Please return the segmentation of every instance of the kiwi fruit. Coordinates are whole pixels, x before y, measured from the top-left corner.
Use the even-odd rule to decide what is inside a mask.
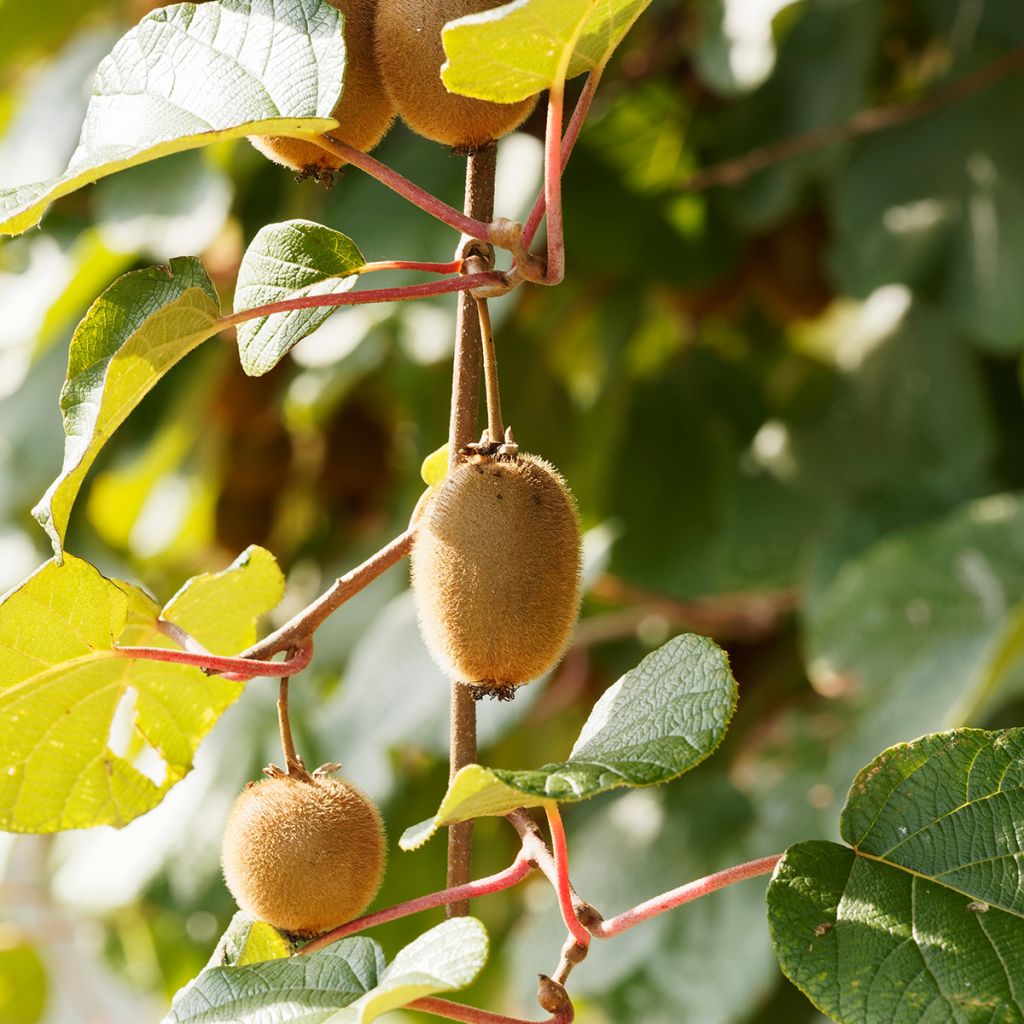
[[[383,139],[395,116],[395,109],[378,72],[373,43],[373,31],[377,0],[329,0],[332,6],[341,11],[344,19],[343,27],[346,55],[343,94],[332,112],[339,125],[331,134],[342,142],[367,153]],[[274,161],[299,172],[302,176],[328,182],[345,161],[310,141],[281,137],[254,137],[249,138],[256,149]]]
[[[384,84],[399,114],[409,127],[426,138],[463,151],[474,150],[508,133],[523,122],[535,105],[536,97],[509,104],[501,104],[448,93],[440,77],[441,68],[446,59],[441,36],[444,25],[451,20],[500,6],[508,0],[382,0],[377,7],[375,38],[378,62]]]
[[[421,631],[434,660],[453,679],[473,687],[476,696],[512,697],[515,687],[539,677],[556,663],[564,651],[578,613],[581,594],[581,539],[576,505],[557,469],[534,455],[516,453],[510,457],[474,453],[461,460],[432,495],[418,518],[411,558],[413,587]]]
[[[378,809],[354,787],[340,780],[321,775],[280,774],[247,785],[231,808],[222,843],[221,858],[225,882],[241,909],[287,933],[302,937],[317,935],[361,915],[376,894],[382,880],[386,853],[383,826]]]

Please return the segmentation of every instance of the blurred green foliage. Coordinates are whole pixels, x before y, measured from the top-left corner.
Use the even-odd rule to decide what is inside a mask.
[[[591,582],[577,641],[559,671],[508,707],[481,706],[482,749],[489,765],[530,768],[563,755],[600,692],[669,634],[707,631],[729,649],[742,700],[722,750],[683,780],[657,790],[604,797],[566,812],[578,888],[607,914],[712,870],[807,839],[831,839],[851,775],[887,743],[943,726],[1019,722],[1023,537],[1017,492],[1024,487],[1022,375],[1024,243],[1024,75],[1018,73],[887,130],[817,146],[724,185],[689,191],[690,174],[876,107],[915,102],[1024,46],[1020,0],[807,0],[756,5],[737,0],[655,0],[616,55],[566,178],[568,277],[559,290],[525,289],[495,305],[505,413],[522,445],[556,462],[574,489],[591,536]],[[175,369],[106,447],[88,479],[68,536],[69,550],[167,600],[189,574],[225,566],[249,543],[266,544],[289,573],[284,618],[402,528],[422,489],[419,462],[446,438],[454,300],[342,311],[265,378],[242,375],[232,338],[213,339]],[[454,234],[353,170],[329,191],[293,179],[241,142],[164,160],[60,201],[38,231],[0,246],[0,591],[48,558],[48,544],[28,513],[59,469],[62,444],[57,403],[70,329],[101,289],[126,270],[178,255],[201,255],[227,305],[242,249],[265,223],[303,216],[349,234],[369,259],[448,259]],[[172,993],[201,968],[234,910],[217,872],[217,840],[232,795],[277,754],[273,688],[257,681],[210,735],[193,772],[158,809],[124,830],[2,840],[4,918],[18,940],[0,948],[0,1021],[157,1020]],[[446,784],[447,687],[419,643],[402,568],[353,599],[320,633],[314,667],[292,691],[297,740],[309,763],[332,761],[382,802],[394,850],[381,907],[442,885],[443,842],[403,855],[393,840],[434,811]],[[581,1023],[645,1020],[646,1024],[787,1024],[820,1019],[778,974],[768,939],[761,882],[747,882],[598,947],[573,978]],[[143,3],[31,4],[2,0],[0,21],[0,174],[41,179],[74,147],[89,71]],[[562,939],[550,890],[534,878],[515,893],[478,902],[495,952],[467,999],[531,1016],[535,973],[552,969]],[[377,155],[448,201],[460,206],[464,160],[395,127]],[[539,117],[502,145],[498,212],[520,218],[539,182]],[[503,868],[516,848],[508,825],[488,819],[477,826],[476,874]],[[375,932],[390,955],[429,923],[413,918]]]

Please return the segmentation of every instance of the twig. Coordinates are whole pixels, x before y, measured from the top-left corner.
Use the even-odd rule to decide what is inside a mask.
[[[260,677],[287,677],[299,673],[308,665],[312,655],[312,643],[307,640],[297,646],[295,655],[284,662],[274,662],[257,657],[251,658],[245,655],[229,657],[194,651],[138,646],[116,646],[113,652],[121,657],[186,665],[200,669],[209,674],[222,674],[237,681]]]
[[[280,681],[277,705],[280,735],[287,774],[292,775],[301,765],[296,750],[292,733],[288,708],[289,686],[289,680],[288,676],[282,676]]]
[[[461,213],[378,160],[342,142],[328,133],[318,144],[374,178],[432,216],[462,233],[492,243],[490,219],[493,214],[475,215],[467,208],[467,213]]]
[[[365,264],[355,272],[361,274],[392,270],[403,270],[445,274],[457,274],[461,272],[463,262],[460,258],[446,262],[394,261],[376,261]]]
[[[476,301],[480,328],[488,424],[488,430],[492,442],[500,444],[504,438],[505,430],[502,419],[499,381],[498,378],[496,352],[491,321],[487,299],[476,297]]]
[[[484,272],[413,285],[338,294],[299,296],[255,307],[223,317],[219,322],[222,327],[230,327],[246,321],[279,313],[311,308],[332,307],[400,301],[408,301],[430,296],[467,291],[474,288],[489,285],[504,287],[507,278],[499,272]]]
[[[562,150],[562,127],[564,96],[564,79],[560,81],[549,89],[547,120],[545,140],[545,178],[544,191],[547,225],[547,271],[544,283],[551,285],[559,284],[564,277],[565,265],[565,251],[562,212],[562,200],[561,183],[563,163]]]
[[[556,873],[556,891],[564,922],[576,944],[586,949],[589,945],[592,935],[580,922],[573,904],[571,883],[569,878],[567,844],[564,828],[557,803],[548,800],[544,805],[552,840],[553,854]]]
[[[370,558],[338,580],[318,599],[277,630],[245,651],[240,657],[247,659],[263,659],[294,646],[311,636],[320,625],[339,607],[388,569],[408,554],[412,546],[414,531],[410,528],[396,538]]]
[[[720,186],[735,186],[768,167],[835,144],[893,128],[967,98],[1024,69],[1024,47],[1015,49],[977,71],[967,74],[921,98],[904,103],[876,107],[863,110],[842,122],[778,140],[753,149],[738,157],[715,164],[696,172],[679,186],[681,191],[696,192]]]
[[[476,439],[481,369],[480,322],[475,299],[465,291],[460,298],[457,320],[449,433],[449,468],[455,468],[461,448]],[[453,679],[451,686],[450,723],[450,779],[465,765],[475,762],[477,756],[476,703],[470,688]],[[497,147],[493,143],[470,154],[467,161],[465,200],[466,213],[474,222],[491,221],[493,214]],[[471,873],[473,821],[450,825],[448,837],[447,883],[450,888],[468,883]],[[471,271],[490,265],[491,251],[474,240],[489,241],[487,236],[471,232],[471,238],[464,240],[459,255],[466,257],[466,269]],[[469,911],[468,900],[448,905],[448,917],[465,916]]]
[[[592,924],[588,930],[597,938],[610,938],[654,916],[707,895],[717,890],[747,879],[770,873],[781,859],[781,854],[766,857],[727,869],[686,884],[643,903],[613,918]]]
[[[601,78],[603,69],[597,69],[589,74],[580,96],[577,101],[571,118],[562,141],[561,165],[564,172],[576,143],[581,129],[589,111],[593,98]],[[543,189],[537,199],[523,229],[522,243],[527,249],[532,244],[546,209],[546,195]]]
[[[426,910],[501,891],[518,884],[534,869],[525,855],[520,854],[510,866],[499,873],[458,886],[427,895],[360,917],[318,937],[301,948],[300,954],[312,953],[343,938],[371,927]]]

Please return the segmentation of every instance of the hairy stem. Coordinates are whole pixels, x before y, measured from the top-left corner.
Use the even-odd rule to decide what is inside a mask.
[[[580,921],[573,903],[572,890],[569,876],[567,843],[563,824],[557,803],[549,801],[544,804],[544,808],[550,829],[556,874],[556,890],[563,919],[571,935],[577,944],[585,948],[590,944],[591,934]]]
[[[307,636],[302,644],[297,645],[295,655],[284,662],[274,662],[257,657],[251,658],[246,655],[231,657],[221,656],[189,650],[179,650],[164,648],[126,646],[113,648],[116,654],[125,658],[156,661],[187,665],[201,669],[210,674],[221,674],[239,681],[260,677],[287,677],[299,673],[308,665],[312,655],[312,645]],[[286,648],[279,648],[268,655]]]
[[[599,68],[589,74],[582,92],[576,104],[561,144],[561,168],[564,172],[588,113],[603,70]],[[546,192],[542,190],[536,201],[523,229],[522,244],[526,249],[532,244],[546,209]]]
[[[446,262],[394,261],[377,261],[364,264],[356,273],[363,274],[391,270],[405,270],[444,274],[457,274],[461,272],[463,263],[461,258]]]
[[[370,304],[397,301],[408,301],[430,296],[456,292],[464,292],[477,287],[488,285],[504,286],[506,282],[505,276],[497,272],[481,272],[413,285],[329,295],[298,296],[235,313],[223,318],[219,321],[222,327],[230,327],[246,321],[279,313],[302,309]]]
[[[489,222],[493,214],[476,215],[469,209],[463,214],[412,182],[380,161],[344,143],[329,134],[318,140],[318,144],[366,173],[432,216],[462,233],[489,242],[493,241]]]
[[[434,997],[423,997],[408,1004],[406,1009],[416,1010],[452,1020],[464,1022],[468,1024],[534,1024],[527,1021]],[[541,1024],[571,1024],[574,1018],[572,1007],[568,1007],[554,1014]]]
[[[694,881],[649,900],[615,917],[589,926],[594,937],[609,938],[659,914],[707,895],[717,890],[747,879],[770,873],[783,855],[777,854],[732,867]]]
[[[561,186],[562,170],[562,128],[564,97],[564,80],[549,90],[546,136],[545,141],[545,179],[544,192],[548,230],[547,235],[547,269],[545,283],[552,285],[560,283],[564,277],[565,257]]]
[[[505,429],[502,421],[500,389],[498,377],[496,352],[488,303],[485,298],[476,298],[481,338],[488,424],[488,429],[492,442],[500,444],[504,437]]]
[[[301,765],[295,747],[291,728],[288,705],[289,691],[289,677],[283,676],[280,680],[277,708],[279,723],[280,736],[286,769],[290,776]]]
[[[509,867],[493,875],[459,886],[424,896],[360,917],[318,937],[304,946],[299,952],[303,954],[311,953],[343,938],[374,926],[430,909],[505,890],[521,882],[533,869],[527,858],[521,854]]]
[[[481,368],[480,322],[474,298],[464,291],[460,298],[457,320],[449,433],[449,468],[455,468],[461,448],[476,438]],[[465,765],[475,762],[477,757],[476,704],[469,688],[454,680],[451,684],[450,727],[450,779]],[[493,215],[497,145],[493,143],[470,154],[467,162],[465,208],[467,216],[476,222],[492,220]],[[448,837],[447,885],[451,888],[469,883],[471,873],[473,821],[451,825]],[[467,254],[466,267],[472,271],[487,264],[479,246],[473,246],[471,237],[461,248]],[[465,916],[469,911],[468,901],[463,900],[448,906],[448,917]],[[488,237],[471,231],[473,238],[487,242]],[[478,254],[468,256],[475,248]]]

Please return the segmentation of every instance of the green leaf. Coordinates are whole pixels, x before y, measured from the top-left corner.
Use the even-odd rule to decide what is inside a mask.
[[[384,954],[376,942],[364,937],[346,939],[310,955],[241,967],[209,967],[177,995],[163,1024],[316,1024],[368,1024],[380,1016],[424,996],[465,987],[475,979],[487,957],[487,936],[482,924],[474,918],[451,919],[427,932],[400,951],[390,965],[385,966]]]
[[[268,225],[259,231],[246,252],[238,276],[235,295],[235,312],[239,313],[284,299],[341,294],[352,288],[365,261],[354,242],[339,232],[309,221],[294,220],[284,223]],[[330,305],[275,314],[241,322],[237,328],[241,363],[247,374],[258,376],[271,370],[294,345],[320,327],[336,309]]]
[[[1024,497],[1007,493],[972,502],[941,519],[885,539],[843,567],[820,599],[807,608],[808,659],[811,676],[824,690],[839,683],[851,694],[859,718],[844,735],[833,766],[832,783],[843,785],[877,749],[905,738],[968,723],[992,709],[1024,652],[1017,635],[1024,594]]]
[[[787,851],[768,890],[768,911],[773,941],[784,972],[822,1009],[844,1024],[917,1024],[920,1020],[1007,1023],[1024,1021],[1024,1004],[1016,980],[1024,976],[1024,895],[1020,883],[1024,852],[1020,839],[1024,816],[1024,729],[1001,731],[962,730],[932,735],[888,749],[857,775],[841,818],[840,833],[853,849],[822,842],[801,843]]]
[[[920,1024],[924,1021],[963,1024],[1019,1024],[1024,1018],[1024,1006],[1018,984],[1024,975],[1024,924],[1019,917],[974,901],[931,880],[856,855],[853,851],[832,843],[814,840],[791,847],[776,869],[767,897],[771,935],[783,971],[817,1007],[842,1024]]]
[[[271,925],[254,919],[244,912],[238,912],[233,917],[209,961],[207,967],[242,967],[252,964],[288,958],[293,952],[291,944]]]
[[[131,659],[115,649],[115,643],[150,646],[172,646],[157,626],[161,610],[141,589],[106,579],[87,563],[70,555],[61,566],[52,560],[0,602],[0,747],[5,753],[0,772],[0,829],[19,832],[47,832],[105,824],[121,827],[158,804],[166,792],[190,770],[197,745],[244,686],[187,666]],[[166,609],[203,644],[222,645],[227,637],[247,639],[254,635],[255,619],[279,601],[283,588],[280,572],[266,553],[253,548],[224,573],[199,579]]]
[[[450,92],[502,103],[518,102],[575,75],[601,68],[651,0],[517,0],[496,9],[470,15],[449,23],[441,33],[447,60],[440,74]]]
[[[213,285],[198,258],[174,258],[168,267],[153,267],[124,274],[97,298],[79,325],[71,341],[67,378],[60,397],[66,439],[63,469],[32,513],[50,536],[59,559],[71,510],[83,479],[100,449],[159,379],[185,355],[219,330],[219,302]]]
[[[1024,851],[1019,837],[1024,824],[1024,729],[995,732],[966,729],[932,735],[888,749],[863,770],[854,782],[839,824],[842,838],[859,853],[931,878],[972,898],[1024,917],[1024,889],[1021,885]]]
[[[421,464],[421,478],[430,489],[443,482],[447,475],[449,460],[449,447],[446,443],[426,457]]]
[[[0,1020],[6,1024],[36,1024],[43,1019],[46,1011],[50,986],[46,966],[36,949],[31,943],[32,936],[11,925],[5,925],[0,931]]]
[[[469,765],[457,772],[434,819],[409,829],[399,842],[404,850],[420,846],[441,826],[485,815],[502,815],[519,806],[540,806],[549,801],[576,802],[621,786],[647,786],[665,782],[688,771],[712,753],[724,736],[737,701],[737,687],[724,652],[707,638],[689,634],[676,637],[652,653],[605,692],[595,706],[567,760],[534,770],[514,771]]]
[[[79,145],[62,177],[0,191],[0,234],[18,234],[37,224],[50,203],[88,183],[148,160],[219,141],[251,135],[316,135],[337,127],[331,113],[341,91],[345,62],[340,13],[323,0],[224,0],[207,4],[179,4],[154,11],[123,37],[99,66]]]

